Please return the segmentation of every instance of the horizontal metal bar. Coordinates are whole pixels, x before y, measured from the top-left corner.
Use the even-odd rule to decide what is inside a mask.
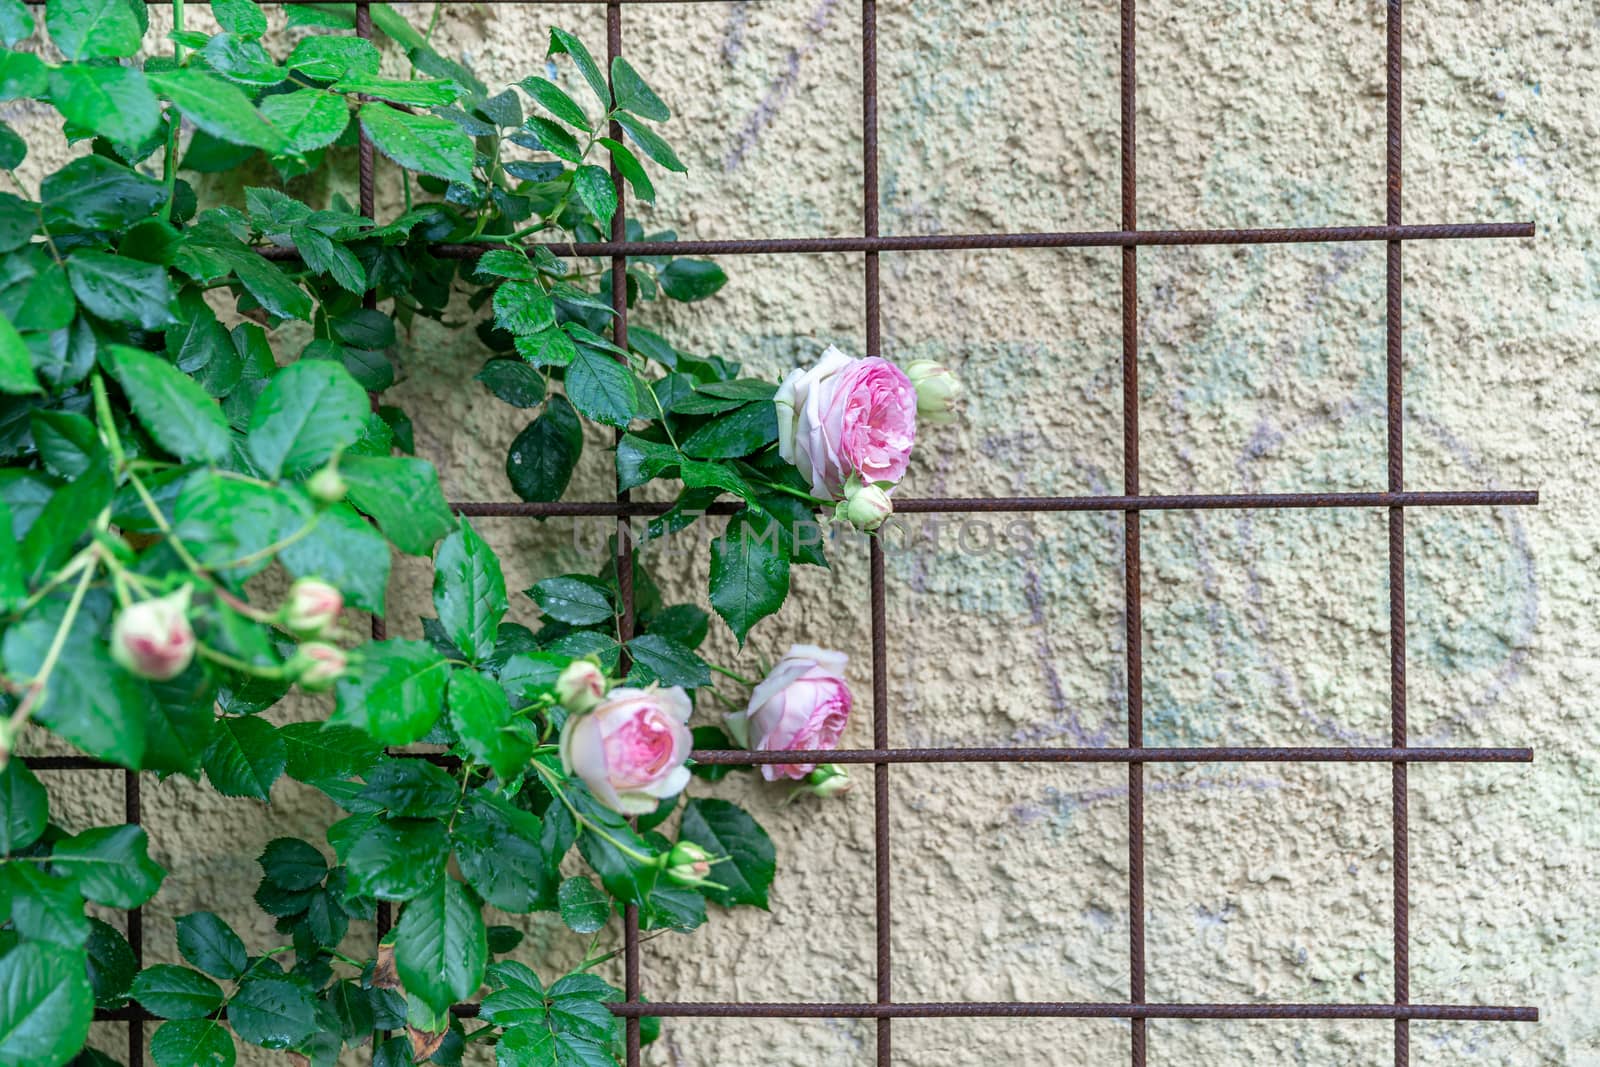
[[[894,509],[898,514],[1258,509],[1373,508],[1459,506],[1530,506],[1539,503],[1538,491],[1492,491],[1281,493],[1186,495],[1092,496],[1002,498],[897,498]],[[519,501],[463,501],[450,504],[457,513],[471,517],[608,517],[661,515],[675,506],[673,501],[638,502],[588,501],[527,502]],[[744,506],[734,502],[718,502],[705,509],[708,514],[734,514]]]
[[[1081,231],[1069,232],[855,236],[793,238],[533,243],[559,256],[593,257],[606,256],[738,255],[1060,248],[1371,242],[1533,237],[1536,224],[1530,222],[1476,223],[1290,228]],[[437,244],[430,251],[442,258],[475,259],[497,244],[489,242],[468,244]]]
[[[1043,1002],[847,1003],[698,1003],[676,1002],[636,1003],[613,1002],[607,1005],[616,1016],[629,1017],[834,1018],[1064,1018],[1167,1019],[1412,1020],[1538,1022],[1538,1008],[1518,1006],[1483,1006],[1432,1004],[1220,1004]]]
[[[1203,763],[1214,762],[1335,763],[1527,763],[1533,760],[1532,748],[1354,747],[1099,747],[1064,748],[1034,747],[998,747],[990,748],[899,748],[837,750],[831,751],[793,750],[752,752],[741,750],[694,750],[692,760],[701,765],[750,765],[815,763],[858,764],[1041,763]]]

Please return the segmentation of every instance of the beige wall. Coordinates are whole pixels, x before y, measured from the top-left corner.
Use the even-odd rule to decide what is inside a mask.
[[[1594,221],[1600,175],[1595,8],[1578,0],[1510,5],[1436,1],[1407,4],[1405,215],[1414,222],[1536,219],[1537,240],[1417,244],[1406,247],[1407,486],[1414,488],[1540,488],[1540,508],[1414,511],[1407,526],[1412,743],[1534,746],[1533,766],[1422,766],[1412,770],[1412,997],[1419,1001],[1538,1004],[1540,1024],[1415,1024],[1414,1064],[1600,1064],[1596,827],[1597,487],[1590,436],[1600,411],[1592,360],[1600,325]],[[1193,492],[1383,488],[1383,247],[1354,244],[1140,251],[1143,490]],[[1389,774],[1385,766],[1152,766],[1147,797],[1148,995],[1159,1001],[1379,1001],[1391,996]],[[1154,513],[1144,519],[1147,740],[1154,745],[1387,743],[1385,529],[1379,513]],[[1126,780],[1119,766],[897,767],[891,774],[896,998],[1121,1000],[1127,995]],[[1383,221],[1383,4],[1210,1],[1141,5],[1139,216],[1146,227],[1351,224]],[[1114,228],[1119,223],[1115,8],[1107,3],[883,1],[880,16],[883,231],[895,233]],[[884,354],[945,359],[974,387],[967,423],[924,442],[905,491],[914,495],[1114,493],[1121,486],[1117,252],[1104,250],[884,255]],[[1116,744],[1125,736],[1119,517],[1059,514],[1033,518],[1026,551],[964,552],[951,540],[890,556],[890,715],[894,744]],[[860,8],[847,0],[630,7],[626,47],[676,111],[673,140],[693,172],[667,181],[648,222],[694,237],[799,236],[860,231]],[[781,790],[729,784],[776,836],[781,864],[771,913],[717,914],[707,930],[646,945],[643,988],[651,999],[870,999],[874,992],[870,792],[780,809]],[[725,259],[732,282],[716,301],[641,318],[692,350],[735,356],[774,374],[827,341],[863,348],[861,256]],[[211,906],[267,943],[271,930],[249,903],[260,844],[282,832],[317,837],[331,810],[311,792],[281,784],[271,810],[170,781],[145,793],[156,853],[174,872],[148,915],[151,952],[171,955],[173,915]],[[480,360],[469,333],[422,329],[402,357],[407,379],[395,389],[454,498],[508,498],[501,457],[522,423],[469,380]],[[1388,1023],[1152,1023],[1151,1063],[1390,1063]],[[1085,1021],[897,1023],[897,1063],[1110,1064],[1127,1058],[1127,1024]],[[874,1040],[866,1022],[671,1022],[651,1064],[868,1064]],[[849,650],[858,693],[870,693],[865,552],[799,575],[791,608],[725,663],[750,672],[798,639]],[[497,82],[537,68],[543,27],[555,21],[602,45],[599,11],[535,6],[448,9],[438,39]],[[573,558],[570,522],[487,521],[515,589]],[[424,567],[397,571],[397,630],[428,610]],[[571,959],[571,942],[545,917],[530,922],[536,964]],[[68,817],[114,819],[117,796],[107,775],[103,793],[77,786]],[[608,462],[596,433],[577,492],[605,494]],[[845,742],[871,743],[868,700]],[[698,591],[705,565],[665,564]]]

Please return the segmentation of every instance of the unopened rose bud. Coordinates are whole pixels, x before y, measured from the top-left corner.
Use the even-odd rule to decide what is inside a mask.
[[[144,678],[157,681],[169,680],[182,672],[194,658],[197,641],[187,615],[191,598],[191,589],[188,585],[164,597],[138,602],[123,610],[112,625],[111,651],[114,661],[132,673]]]
[[[557,697],[561,704],[575,714],[586,712],[600,704],[606,693],[607,680],[604,674],[597,665],[588,660],[577,660],[568,665],[558,677],[555,686]]]
[[[349,486],[333,466],[324,466],[312,475],[306,482],[306,488],[313,498],[322,503],[330,505],[344,500]]]
[[[916,390],[918,415],[932,424],[947,424],[955,421],[954,406],[965,391],[960,381],[942,364],[928,360],[917,360],[909,364],[904,370]]]
[[[838,508],[838,513],[858,529],[869,532],[876,530],[893,515],[893,504],[887,492],[875,485],[863,485],[847,486],[845,499]]]
[[[705,884],[711,871],[713,855],[699,845],[681,840],[664,857],[665,876],[677,884],[692,887]]]
[[[348,656],[343,649],[325,642],[307,642],[301,645],[290,662],[290,670],[302,688],[314,692],[324,691],[331,687],[344,672],[348,664]]]
[[[836,764],[824,764],[815,769],[806,779],[806,789],[818,797],[824,798],[842,794],[850,790],[852,782],[845,770]]]
[[[343,609],[342,595],[338,589],[318,579],[302,578],[292,583],[283,611],[284,625],[292,632],[300,636],[310,637],[321,635],[336,624]]]

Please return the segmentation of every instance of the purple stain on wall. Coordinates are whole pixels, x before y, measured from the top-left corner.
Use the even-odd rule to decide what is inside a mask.
[[[788,51],[782,68],[744,124],[735,144],[724,160],[724,172],[732,172],[740,166],[747,154],[756,147],[764,131],[781,111],[797,84],[802,64],[820,46],[824,33],[831,22],[838,0],[821,0],[807,23],[808,41],[804,46]],[[742,50],[743,14],[736,11],[730,18],[730,25],[724,46],[724,58],[737,57]]]

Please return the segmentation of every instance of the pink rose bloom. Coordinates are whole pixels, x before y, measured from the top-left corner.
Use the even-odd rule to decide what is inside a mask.
[[[614,688],[591,713],[569,716],[561,734],[560,753],[565,771],[580,777],[603,805],[627,816],[654,812],[660,800],[683,791],[691,777],[684,764],[692,748],[692,736],[685,724],[693,709],[682,687],[648,689]]]
[[[836,748],[848,721],[853,699],[844,678],[847,655],[809,645],[793,645],[762,683],[755,687],[746,712],[725,715],[729,731],[740,745],[751,751],[797,750],[826,751]],[[815,763],[797,764],[766,764],[760,770],[768,782],[781,778],[802,779],[815,769]]]
[[[794,464],[818,498],[840,500],[852,474],[864,483],[896,483],[905,475],[915,437],[917,396],[914,386],[900,368],[881,358],[853,359],[831,345],[812,369],[791,371],[774,397],[778,418],[780,456]]]

